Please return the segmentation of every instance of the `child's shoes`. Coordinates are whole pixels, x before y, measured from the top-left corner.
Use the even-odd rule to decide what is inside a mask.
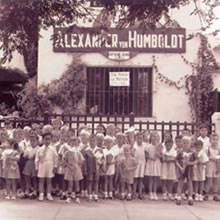
[[[71,197],[69,197],[66,199],[66,203],[70,203],[71,201]]]
[[[187,195],[186,197],[185,193],[182,193],[181,197],[183,200],[187,200]]]
[[[80,203],[80,199],[77,197],[75,200],[75,202],[79,204]]]
[[[203,202],[203,195],[201,194],[199,194],[199,201],[202,202]]]
[[[53,198],[49,192],[47,195],[47,200],[52,201],[53,201]]]
[[[6,200],[10,200],[11,199],[10,195],[6,195],[5,198]]]
[[[41,201],[45,200],[44,199],[44,195],[45,194],[41,193],[40,192],[38,200]]]
[[[88,195],[88,201],[91,202],[93,201],[92,195]]]
[[[172,200],[176,200],[175,199],[171,193],[169,194],[168,195],[169,200],[174,201]]]
[[[153,193],[154,200],[159,200],[159,198],[158,198],[156,193]]]
[[[163,199],[165,202],[168,198],[167,199],[167,194],[165,192],[163,195]]]
[[[12,196],[11,199],[12,200],[16,200],[16,196]]]
[[[94,201],[97,202],[98,200],[98,195],[95,194],[93,197]]]
[[[126,198],[127,201],[131,201],[132,199],[132,198],[131,194],[128,194]]]
[[[193,200],[198,201],[200,200],[200,195],[199,194],[195,194],[195,199]]]
[[[209,200],[209,196],[206,194],[203,199],[204,201],[208,201]]]

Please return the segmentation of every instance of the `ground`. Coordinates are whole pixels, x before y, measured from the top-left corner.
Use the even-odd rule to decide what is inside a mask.
[[[46,201],[41,202],[36,200],[15,200],[17,201],[7,200],[0,198],[0,220],[68,220],[72,219],[77,220],[146,220],[150,219],[163,220],[167,219],[170,220],[218,220],[220,219],[220,202],[209,201],[203,202],[197,202],[192,206],[188,206],[186,201],[183,202],[184,204],[180,206],[175,205],[175,202],[171,201],[151,201],[148,199],[141,201],[140,200],[126,201],[115,200],[111,201],[110,200],[106,201],[101,200],[98,202],[88,202],[82,199],[80,204],[72,203],[74,202],[68,204],[63,201],[56,199],[52,202]]]

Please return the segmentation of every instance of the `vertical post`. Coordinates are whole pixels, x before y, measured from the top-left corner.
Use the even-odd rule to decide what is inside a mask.
[[[50,113],[46,112],[44,114],[44,124],[48,124],[49,122],[49,114]]]
[[[135,119],[135,115],[132,111],[129,116],[129,124],[130,126],[134,126],[135,122],[134,124]]]

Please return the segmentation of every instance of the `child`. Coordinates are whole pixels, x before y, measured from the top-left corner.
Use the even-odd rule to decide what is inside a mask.
[[[39,144],[38,140],[38,136],[36,132],[32,131],[30,133],[29,139],[30,137],[30,145],[25,149],[24,154],[24,158],[28,159],[26,160],[23,172],[25,181],[25,193],[23,198],[28,198],[35,199],[37,196],[37,174],[35,166],[35,157],[36,153],[39,148],[38,144]],[[33,191],[30,195],[31,183],[32,181],[33,183]]]
[[[134,173],[137,167],[138,163],[134,156],[132,156],[131,151],[131,146],[129,145],[124,145],[123,148],[123,156],[120,160],[119,165],[120,178],[121,186],[121,198],[119,199],[124,200],[125,198],[125,189],[127,192],[126,200],[130,200],[132,199],[131,195],[132,191],[132,185],[134,182]]]
[[[147,176],[149,180],[149,189],[150,199],[153,200],[158,200],[157,193],[157,189],[159,181],[159,179],[161,175],[161,163],[160,159],[162,154],[162,148],[163,148],[162,144],[159,144],[160,138],[159,133],[155,131],[151,133],[149,141],[150,143],[146,148],[146,160],[145,176]]]
[[[112,150],[113,154],[115,157],[115,167],[114,184],[114,194],[117,198],[118,195],[120,182],[120,174],[119,165],[121,158],[123,155],[123,146],[125,143],[125,137],[123,133],[118,133],[117,132],[116,137],[117,144],[113,146]]]
[[[56,185],[57,183],[60,192],[59,193],[57,189],[57,194],[60,195],[60,200],[66,200],[66,182],[64,179],[64,165],[63,161],[64,155],[67,150],[69,150],[69,139],[70,141],[69,133],[69,129],[67,126],[63,126],[62,128],[61,126],[61,136],[60,140],[57,144],[56,147],[58,154],[58,167],[57,172],[55,175]]]
[[[144,198],[143,193],[143,183],[145,168],[146,161],[145,160],[145,153],[146,145],[147,144],[143,143],[143,134],[142,132],[138,132],[136,135],[136,141],[133,148],[134,157],[135,157],[138,163],[135,172],[134,178],[133,193],[133,197],[136,198],[137,186],[138,188],[138,192],[139,196],[137,197],[141,200],[145,199]]]
[[[43,146],[39,148],[36,154],[35,161],[35,166],[37,170],[37,175],[39,179],[39,201],[43,201],[44,199],[44,184],[46,179],[47,189],[47,199],[52,202],[53,198],[51,195],[52,185],[52,178],[54,177],[54,173],[56,173],[58,156],[56,151],[55,150],[51,145],[52,135],[51,133],[46,133],[44,134],[43,135]]]
[[[14,140],[10,140],[9,142],[8,149],[4,150],[4,151],[2,154],[2,159],[3,167],[2,165],[3,171],[3,177],[5,178],[7,195],[5,198],[15,200],[16,198],[17,184],[17,180],[20,179],[20,172],[18,164],[18,159],[19,161],[20,155],[18,149],[18,145]]]
[[[195,152],[194,153],[196,157],[197,161],[193,168],[193,179],[195,186],[194,184],[195,190],[194,188],[195,196],[195,201],[203,201],[203,194],[205,177],[206,165],[208,161],[208,158],[206,154],[203,150],[203,142],[199,140],[198,140],[193,143],[193,144]]]
[[[127,130],[125,134],[126,134],[126,137],[127,141],[126,139],[127,144],[131,145],[133,148],[133,146],[135,142],[135,129],[133,126],[131,127]]]
[[[104,135],[105,135],[106,131],[105,126],[102,124],[98,124],[96,127],[96,134],[100,133]]]
[[[76,137],[71,137],[69,141],[69,147],[67,151],[65,151],[63,160],[64,162],[64,181],[65,179],[68,183],[68,193],[67,200],[65,201],[70,202],[72,198],[73,199],[76,199],[77,204],[78,203],[80,202],[79,197],[79,191],[80,193],[79,185],[79,181],[83,179],[81,168],[84,159],[82,155],[78,149],[79,143],[79,139]],[[73,183],[75,183],[75,192],[73,192]]]
[[[176,204],[181,206],[181,199],[184,198],[184,193],[182,196],[185,180],[186,180],[187,187],[188,193],[188,203],[189,205],[193,205],[193,200],[192,196],[193,192],[193,187],[192,183],[193,177],[193,165],[197,163],[197,162],[196,158],[191,149],[191,137],[189,136],[185,136],[182,138],[182,142],[183,150],[177,153],[177,161],[176,163],[179,168],[179,174],[178,178],[179,182],[178,181],[177,196]]]
[[[209,194],[212,187],[214,195],[212,200],[216,201],[220,201],[220,199],[218,196],[218,175],[220,170],[218,170],[218,164],[220,161],[220,151],[218,148],[218,144],[219,136],[216,134],[211,134],[210,139],[211,146],[209,147],[207,152],[206,152],[209,158],[206,169],[206,179],[205,190],[206,194],[204,198],[204,200],[208,200],[209,198]]]
[[[94,201],[98,201],[99,183],[99,173],[102,162],[103,154],[103,150],[97,147],[96,144],[96,135],[91,135],[90,138],[89,142],[89,146],[85,151],[85,164],[87,172],[88,190],[88,200],[91,201],[94,199]],[[94,192],[94,197],[93,195]]]
[[[112,137],[107,135],[106,137],[105,135],[104,141],[105,149],[103,150],[104,156],[106,159],[107,168],[106,169],[104,185],[104,199],[113,199],[113,177],[115,173],[115,158],[113,155],[112,149],[113,143],[115,139]]]
[[[80,141],[81,141],[79,146],[79,150],[80,150],[83,156],[85,156],[85,151],[89,146],[89,139],[90,135],[91,135],[89,131],[85,129],[82,129],[80,132]],[[87,189],[88,185],[86,177],[87,177],[87,172],[85,164],[83,164],[82,167],[83,178],[80,182],[81,197],[88,197],[88,191]]]
[[[172,139],[166,139],[164,143],[165,145],[165,149],[162,154],[162,163],[161,176],[162,184],[163,196],[163,200],[167,200],[167,193],[170,200],[174,200],[174,199],[172,195],[174,182],[176,179],[176,172],[175,161],[177,154],[176,150],[173,147],[173,143]]]
[[[208,128],[205,124],[201,124],[203,125],[200,125],[199,130],[199,135],[198,140],[202,141],[203,143],[203,148],[202,150],[206,152],[207,152],[207,151],[210,146],[210,141],[208,135]]]

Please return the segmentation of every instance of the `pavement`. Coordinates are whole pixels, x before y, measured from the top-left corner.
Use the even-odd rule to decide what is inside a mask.
[[[220,220],[220,202],[211,201],[201,202],[195,202],[193,206],[189,206],[185,200],[181,206],[177,206],[174,201],[150,201],[149,199],[128,201],[112,200],[100,200],[97,202],[89,202],[83,199],[79,205],[73,202],[69,203],[56,199],[53,201],[45,201],[41,202],[36,200],[25,200],[17,199],[16,201],[0,198],[0,220],[73,220],[71,219],[78,220],[152,220],[150,219],[162,220]]]

